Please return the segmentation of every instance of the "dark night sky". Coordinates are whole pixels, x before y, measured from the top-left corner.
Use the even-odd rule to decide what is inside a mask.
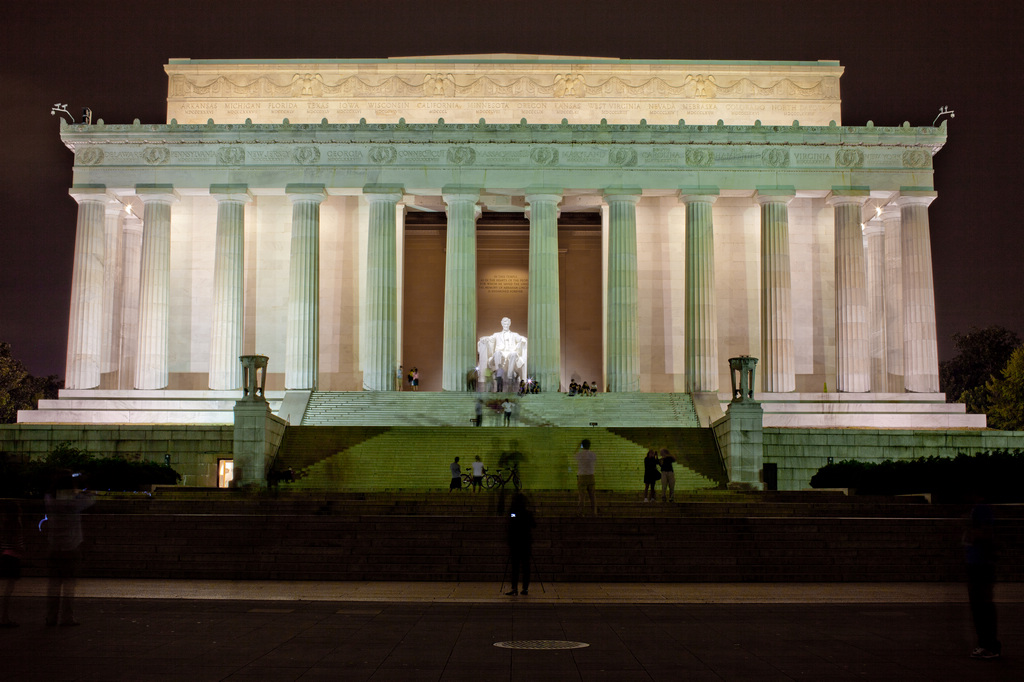
[[[952,355],[951,334],[975,326],[1004,325],[1024,335],[1024,290],[1020,285],[1022,235],[1017,203],[1024,189],[1020,176],[1024,6],[1019,0],[972,3],[961,0],[864,2],[754,1],[741,2],[522,0],[492,1],[340,0],[262,2],[114,0],[98,3],[41,0],[8,4],[0,18],[0,90],[2,94],[0,172],[0,340],[9,342],[34,375],[63,374],[77,204],[68,196],[74,159],[59,139],[57,117],[48,114],[54,103],[67,103],[73,113],[87,105],[108,123],[164,123],[167,81],[162,66],[171,58],[221,59],[356,58],[465,53],[509,52],[652,59],[769,60],[839,60],[846,70],[841,82],[844,124],[928,125],[943,104],[955,110],[946,146],[935,159],[935,184],[940,196],[930,209],[940,357]]]

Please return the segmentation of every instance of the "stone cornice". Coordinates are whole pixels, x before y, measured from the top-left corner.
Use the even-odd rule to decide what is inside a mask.
[[[360,142],[393,143],[520,142],[613,143],[714,144],[725,145],[748,144],[834,144],[868,146],[904,146],[925,147],[935,153],[944,145],[946,138],[946,121],[938,127],[921,126],[877,127],[870,122],[865,126],[802,126],[795,122],[791,126],[765,125],[687,125],[682,119],[677,125],[650,125],[642,120],[637,124],[568,124],[530,124],[525,119],[518,124],[496,123],[445,123],[442,117],[437,123],[406,123],[403,119],[394,124],[342,123],[283,123],[199,124],[140,124],[107,124],[101,119],[93,125],[61,123],[61,138],[73,152],[77,143],[125,144],[129,143],[168,144],[254,143],[269,142],[341,143]]]

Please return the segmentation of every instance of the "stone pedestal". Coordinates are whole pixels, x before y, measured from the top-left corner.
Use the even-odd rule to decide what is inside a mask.
[[[264,356],[240,356],[244,384],[243,398],[237,401],[234,407],[233,460],[234,468],[234,487],[262,488],[266,487],[267,475],[283,436],[287,422],[273,415],[264,394],[268,358]]]
[[[729,359],[732,382],[732,400],[723,419],[715,423],[713,427],[727,472],[729,489],[748,490],[763,490],[762,472],[763,466],[763,410],[761,404],[753,399],[757,359],[748,356]]]

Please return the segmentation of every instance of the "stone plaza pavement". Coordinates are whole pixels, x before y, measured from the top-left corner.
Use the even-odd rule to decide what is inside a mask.
[[[1024,680],[1024,584],[997,585],[999,632],[1006,655],[995,662],[969,659],[973,638],[963,585],[945,583],[773,584],[533,584],[528,597],[505,597],[498,583],[336,583],[199,581],[81,580],[76,612],[80,627],[44,627],[44,579],[19,580],[11,614],[21,627],[0,630],[0,680],[261,680],[510,680],[610,680]]]

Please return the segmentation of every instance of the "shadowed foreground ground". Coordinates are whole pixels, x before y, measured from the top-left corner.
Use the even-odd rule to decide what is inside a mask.
[[[20,582],[12,615],[22,626],[0,631],[0,680],[436,680],[673,680],[1015,680],[1024,678],[1024,585],[999,586],[1000,635],[1006,655],[999,661],[976,661],[967,656],[974,642],[961,586],[949,584],[909,585],[702,585],[669,586],[533,585],[530,597],[500,597],[497,583],[465,584],[411,583],[262,583],[131,581],[82,581],[76,614],[80,627],[43,627],[43,580],[29,579]],[[590,646],[568,650],[512,650],[493,646],[497,641],[583,642]],[[175,598],[144,598],[145,593]]]

